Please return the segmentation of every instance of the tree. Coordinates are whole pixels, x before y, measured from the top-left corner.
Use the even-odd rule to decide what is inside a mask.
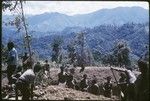
[[[75,48],[74,44],[72,43],[71,43],[67,45],[67,49],[68,53],[69,63],[74,65],[75,66],[76,55]]]
[[[4,13],[7,9],[8,10],[17,15],[12,21],[8,22],[8,25],[15,26],[17,28],[17,32],[23,31],[21,32],[26,33],[22,36],[24,36],[23,41],[25,46],[26,44],[28,49],[30,56],[31,59],[31,54],[30,39],[31,38],[30,35],[28,33],[27,25],[25,19],[24,11],[23,6],[23,1],[26,1],[24,0],[17,0],[13,1],[5,0],[7,1],[3,1],[2,4],[2,9]],[[25,49],[26,51],[26,46]],[[7,26],[7,23],[6,24]]]
[[[77,48],[77,62],[79,66],[84,67],[85,63],[85,59],[84,61],[85,57],[84,47],[85,43],[85,35],[83,34],[86,34],[82,32],[77,34],[76,42],[77,46],[76,44]]]
[[[129,67],[131,65],[131,61],[129,56],[130,52],[130,50],[129,46],[128,46],[126,41],[124,40],[122,40],[118,42],[117,43],[113,50],[113,55],[114,57],[113,58],[116,62],[117,60],[117,65],[121,66],[125,65],[125,67]]]
[[[52,49],[52,58],[51,59],[53,63],[55,61],[57,63],[61,62],[62,59],[61,58],[62,57],[60,53],[61,49],[61,47],[63,40],[62,41],[61,37],[57,37],[59,36],[55,37],[51,45]],[[60,60],[59,58],[60,57]]]

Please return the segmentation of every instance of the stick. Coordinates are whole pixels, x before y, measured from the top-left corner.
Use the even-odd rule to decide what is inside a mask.
[[[121,93],[121,97],[123,98],[124,97],[124,93],[122,92],[118,82],[112,69],[110,65],[111,70],[116,82],[119,89]]]

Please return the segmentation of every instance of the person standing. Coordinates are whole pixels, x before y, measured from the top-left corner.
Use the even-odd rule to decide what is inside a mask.
[[[149,94],[150,96],[149,87],[149,75],[147,75],[149,72],[148,68],[149,70],[148,63],[146,61],[140,60],[138,62],[138,66],[141,73],[137,78],[136,82],[135,83],[135,90],[136,96],[135,97],[136,99],[134,100],[139,101],[149,101]]]
[[[132,70],[132,68],[131,68],[127,67],[129,68],[124,69],[110,68],[120,72],[124,72],[127,78],[126,77],[127,87],[127,100],[130,101],[134,101],[135,97],[135,82],[137,78],[136,77]]]
[[[12,78],[11,77],[15,72],[17,68],[18,60],[18,55],[17,51],[14,46],[14,43],[12,42],[8,42],[7,47],[8,47],[8,51],[7,64],[8,65],[7,68],[7,72],[8,84],[12,84]]]

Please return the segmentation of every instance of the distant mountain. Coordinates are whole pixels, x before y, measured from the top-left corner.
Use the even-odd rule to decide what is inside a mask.
[[[29,26],[29,30],[38,31],[42,32],[61,31],[67,27],[88,27],[92,28],[95,26],[103,25],[104,24],[121,25],[127,23],[132,23],[130,22],[137,23],[144,23],[149,21],[149,11],[143,8],[139,7],[116,7],[118,8],[108,9],[103,9],[96,11],[92,13],[86,14],[76,15],[70,16],[63,14],[55,12],[53,13],[45,13],[37,15],[31,16],[28,15],[27,17],[27,21]]]
[[[57,13],[46,13],[39,15],[33,16],[29,18],[28,19],[29,23],[30,21],[29,25],[31,25],[33,30],[36,29],[44,31],[62,31],[64,28],[69,27],[73,27],[77,26],[84,27],[92,27],[101,25],[106,24],[120,25],[131,22],[136,23],[143,23],[148,22],[149,18],[148,12],[149,12],[148,10],[138,7],[117,7],[119,8],[109,9],[103,9],[92,13],[79,15],[69,16],[63,14]]]

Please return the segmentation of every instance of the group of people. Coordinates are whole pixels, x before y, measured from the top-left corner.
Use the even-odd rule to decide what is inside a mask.
[[[18,97],[18,91],[20,91],[22,95],[22,100],[28,100],[33,98],[33,94],[34,82],[37,73],[41,70],[43,70],[43,73],[47,75],[51,72],[49,67],[48,60],[45,60],[45,65],[42,67],[39,61],[34,66],[32,60],[31,62],[31,58],[25,52],[25,54],[22,58],[23,61],[22,66],[18,66],[18,55],[13,42],[9,42],[7,45],[8,49],[7,69],[7,71],[8,85],[15,85],[14,90],[15,88],[16,98],[17,101]],[[121,99],[123,101],[148,101],[149,99],[149,66],[148,62],[143,61],[145,60],[140,59],[138,62],[139,71],[142,73],[136,77],[131,68],[123,69],[125,70],[121,69],[111,68],[112,71],[119,71],[120,77],[119,81],[118,81],[117,85],[120,91]],[[79,83],[74,77],[74,69],[69,69],[71,70],[66,69],[64,65],[63,64],[60,68],[60,73],[58,73],[58,81],[59,85],[64,84],[65,84],[66,87],[82,91],[86,91],[93,94],[98,95],[100,95],[100,89],[98,85],[98,81],[96,77],[97,76],[93,76],[93,80],[89,84],[87,79],[88,75],[86,74],[85,73]],[[112,77],[108,76],[106,79],[106,81],[103,86],[104,96],[109,97],[113,96],[112,95],[112,91],[113,85],[111,81]]]
[[[16,50],[13,42],[8,42],[7,46],[8,48],[7,63],[7,69],[6,71],[8,80],[8,84],[9,86],[7,87],[13,88],[15,91],[16,96],[16,100],[18,100],[18,91],[20,91],[22,95],[22,100],[28,100],[33,98],[33,94],[34,82],[36,77],[36,73],[40,71],[41,70],[43,70],[43,74],[44,72],[47,76],[49,72],[49,67],[48,60],[45,60],[45,65],[44,63],[43,69],[39,62],[36,63],[38,64],[33,65],[33,63],[32,58],[29,57],[27,53],[25,53],[25,54],[22,58],[22,66],[18,65],[18,55],[17,50]]]
[[[111,67],[111,71],[118,71],[120,77],[119,80],[116,81],[116,83],[120,93],[119,96],[120,94],[121,101],[148,101],[149,99],[149,66],[148,62],[145,61],[141,59],[139,59],[138,62],[138,66],[139,70],[141,73],[140,75],[136,76],[131,67],[126,68],[122,69],[114,68]],[[67,70],[67,72],[64,71],[66,71],[64,66],[63,65],[60,69],[60,73],[58,74],[58,78],[59,84],[63,84],[62,83],[66,85],[66,87],[82,91],[86,91],[93,94],[98,95],[100,95],[100,92],[103,92],[103,94],[106,98],[107,97],[111,98],[113,89],[112,77],[110,76],[106,77],[106,81],[103,85],[103,91],[100,91],[100,86],[99,88],[98,83],[96,77],[94,76],[92,81],[90,82],[92,83],[88,83],[87,76],[87,74],[84,74],[81,80],[77,83],[76,79],[74,77],[72,72]]]
[[[97,83],[97,81],[94,77],[91,84],[92,85],[88,85],[87,74],[84,74],[80,82],[77,82],[77,81],[74,77],[73,75],[74,69],[69,69],[69,72],[67,67],[67,69],[63,66],[61,66],[60,69],[60,73],[58,73],[58,83],[59,85],[63,85],[63,83],[66,87],[74,89],[83,91],[87,91],[93,94],[99,95],[99,87]]]

